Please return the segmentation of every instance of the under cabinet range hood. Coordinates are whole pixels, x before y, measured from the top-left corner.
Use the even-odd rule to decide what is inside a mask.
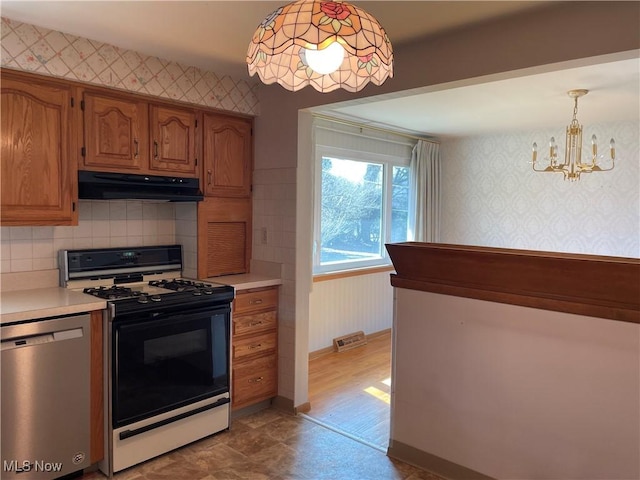
[[[124,199],[145,199],[184,202],[199,201],[203,200],[203,194],[199,187],[199,180],[195,178],[188,178],[169,176],[160,176],[105,172],[79,171],[78,176],[79,199],[99,199],[103,200]]]

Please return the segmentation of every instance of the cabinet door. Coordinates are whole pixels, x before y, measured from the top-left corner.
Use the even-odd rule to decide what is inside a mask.
[[[251,199],[231,198],[205,198],[204,201],[198,202],[197,210],[198,224],[198,277],[203,278],[231,274],[248,273],[251,254],[251,207]]]
[[[158,174],[173,173],[183,176],[197,177],[196,128],[196,114],[193,110],[151,105],[151,133],[152,137],[150,159],[150,169]]]
[[[85,91],[84,98],[84,122],[85,146],[83,168],[90,170],[119,171],[125,170],[138,171],[145,171],[148,167],[149,141],[148,132],[148,104],[136,99],[116,98]]]
[[[77,224],[77,213],[74,206],[77,201],[77,146],[73,119],[72,90],[69,86],[3,71],[1,81],[1,135],[2,139],[1,156],[1,225],[68,225]]]
[[[203,121],[204,137],[203,148],[204,170],[204,188],[206,196],[229,197],[249,197],[251,189],[252,145],[251,120],[231,117],[222,115],[206,114]]]

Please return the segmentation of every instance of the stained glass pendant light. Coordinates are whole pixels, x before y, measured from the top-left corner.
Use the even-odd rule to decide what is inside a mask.
[[[288,90],[297,91],[308,85],[321,92],[328,92],[341,88],[351,92],[359,91],[370,82],[379,85],[393,75],[393,53],[391,44],[385,31],[375,18],[362,9],[343,1],[298,0],[277,9],[263,20],[254,34],[249,46],[246,59],[250,75],[258,74],[264,84],[278,83]]]

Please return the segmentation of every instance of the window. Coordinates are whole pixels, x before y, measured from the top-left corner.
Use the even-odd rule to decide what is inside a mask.
[[[316,184],[315,201],[316,208],[315,223],[314,273],[324,273],[363,267],[390,264],[384,243],[407,241],[409,193],[409,159],[317,146]]]

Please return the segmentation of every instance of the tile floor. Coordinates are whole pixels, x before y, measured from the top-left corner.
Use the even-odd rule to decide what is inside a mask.
[[[267,409],[238,419],[234,419],[230,430],[204,439],[116,474],[113,478],[120,480],[231,480],[239,479],[266,480],[370,480],[443,480],[437,476],[390,458],[378,450],[365,445],[299,416],[295,416],[273,409]],[[83,475],[82,480],[101,480],[105,478],[99,471]]]

